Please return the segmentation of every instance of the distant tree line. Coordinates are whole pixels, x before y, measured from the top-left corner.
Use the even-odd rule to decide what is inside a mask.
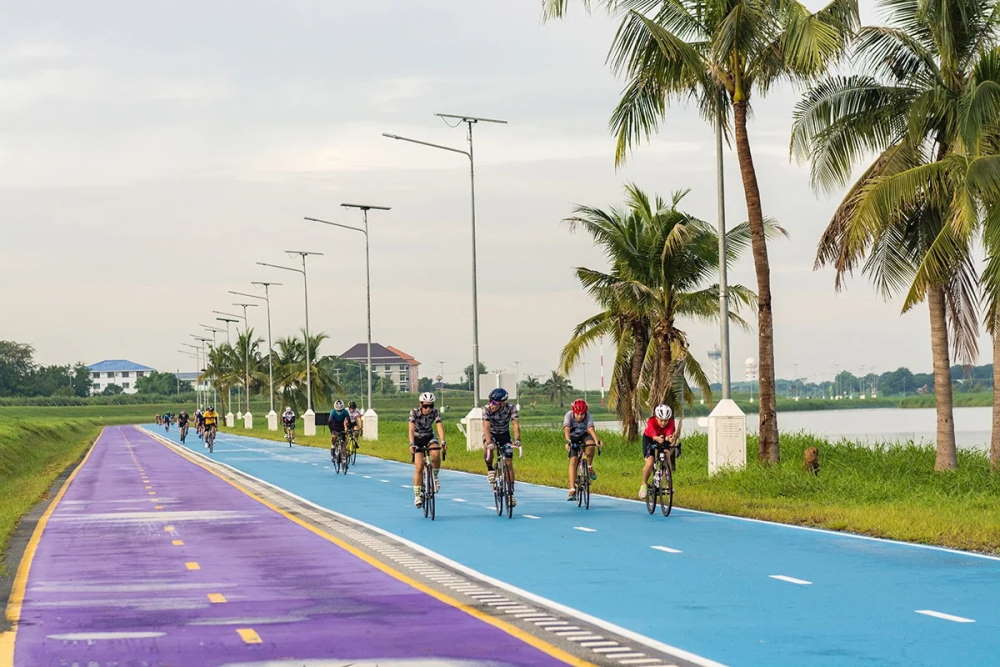
[[[56,396],[88,396],[91,388],[90,370],[82,363],[78,362],[72,365],[39,365],[34,360],[35,349],[30,345],[7,340],[0,340],[0,396],[11,397]]]

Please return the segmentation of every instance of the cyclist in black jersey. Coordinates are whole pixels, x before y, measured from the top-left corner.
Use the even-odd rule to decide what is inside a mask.
[[[492,391],[489,396],[489,402],[483,413],[484,457],[487,469],[487,477],[491,487],[495,483],[494,450],[498,449],[500,454],[508,459],[513,482],[514,469],[513,462],[513,449],[520,446],[520,427],[517,407],[508,403],[508,392],[500,387]],[[512,507],[517,505],[516,500],[512,495],[510,501]]]
[[[414,505],[419,508],[423,502],[422,474],[425,455],[430,454],[433,469],[435,494],[440,490],[439,472],[441,463],[441,451],[446,450],[445,434],[439,411],[435,407],[435,395],[431,392],[423,392],[419,398],[420,405],[410,411],[408,422],[409,451],[414,455],[414,472],[413,479]],[[442,449],[429,451],[425,448],[439,443]],[[433,436],[436,428],[437,437]]]

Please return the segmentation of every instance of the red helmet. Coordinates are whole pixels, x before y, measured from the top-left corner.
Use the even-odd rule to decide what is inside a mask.
[[[571,408],[573,413],[580,414],[587,414],[589,407],[586,401],[582,399],[576,399],[572,404]]]

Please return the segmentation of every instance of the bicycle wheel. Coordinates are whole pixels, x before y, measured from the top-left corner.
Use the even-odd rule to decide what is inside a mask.
[[[495,472],[495,476],[494,491],[496,508],[498,516],[502,516],[506,497],[505,480],[505,463],[501,460]]]
[[[589,481],[589,472],[586,459],[581,456],[581,459],[577,467],[576,487],[577,495],[577,501],[578,507],[582,507],[584,503],[584,490],[585,486]]]
[[[356,433],[352,433],[351,440],[351,464],[356,466],[357,457],[357,453],[359,448],[358,441],[358,437]]]
[[[656,471],[653,472],[653,477],[647,485],[646,493],[645,497],[646,507],[649,514],[653,514],[656,510],[657,498],[659,491],[659,487],[656,478]]]
[[[341,441],[340,446],[341,464],[343,473],[346,475],[348,470],[350,459],[350,455],[347,448],[346,440],[342,438]]]
[[[504,469],[506,480],[505,498],[507,514],[508,518],[512,518],[513,508],[513,494],[514,484],[512,468],[508,465]]]
[[[660,506],[663,516],[669,516],[672,508],[674,490],[673,486],[671,466],[669,462],[662,462],[662,469],[660,495]]]
[[[585,475],[582,490],[584,497],[582,501],[582,504],[585,509],[589,510],[591,492],[590,485],[591,487],[590,470],[589,464],[585,460],[584,467],[584,471]]]
[[[435,520],[435,502],[436,496],[434,484],[433,466],[425,462],[424,467],[424,515],[432,520]]]

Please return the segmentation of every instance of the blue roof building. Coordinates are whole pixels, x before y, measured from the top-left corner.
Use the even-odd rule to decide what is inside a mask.
[[[109,384],[115,384],[122,387],[124,393],[136,393],[136,380],[155,371],[153,368],[127,360],[119,359],[115,360],[104,360],[87,366],[91,372],[91,394],[101,393]]]

